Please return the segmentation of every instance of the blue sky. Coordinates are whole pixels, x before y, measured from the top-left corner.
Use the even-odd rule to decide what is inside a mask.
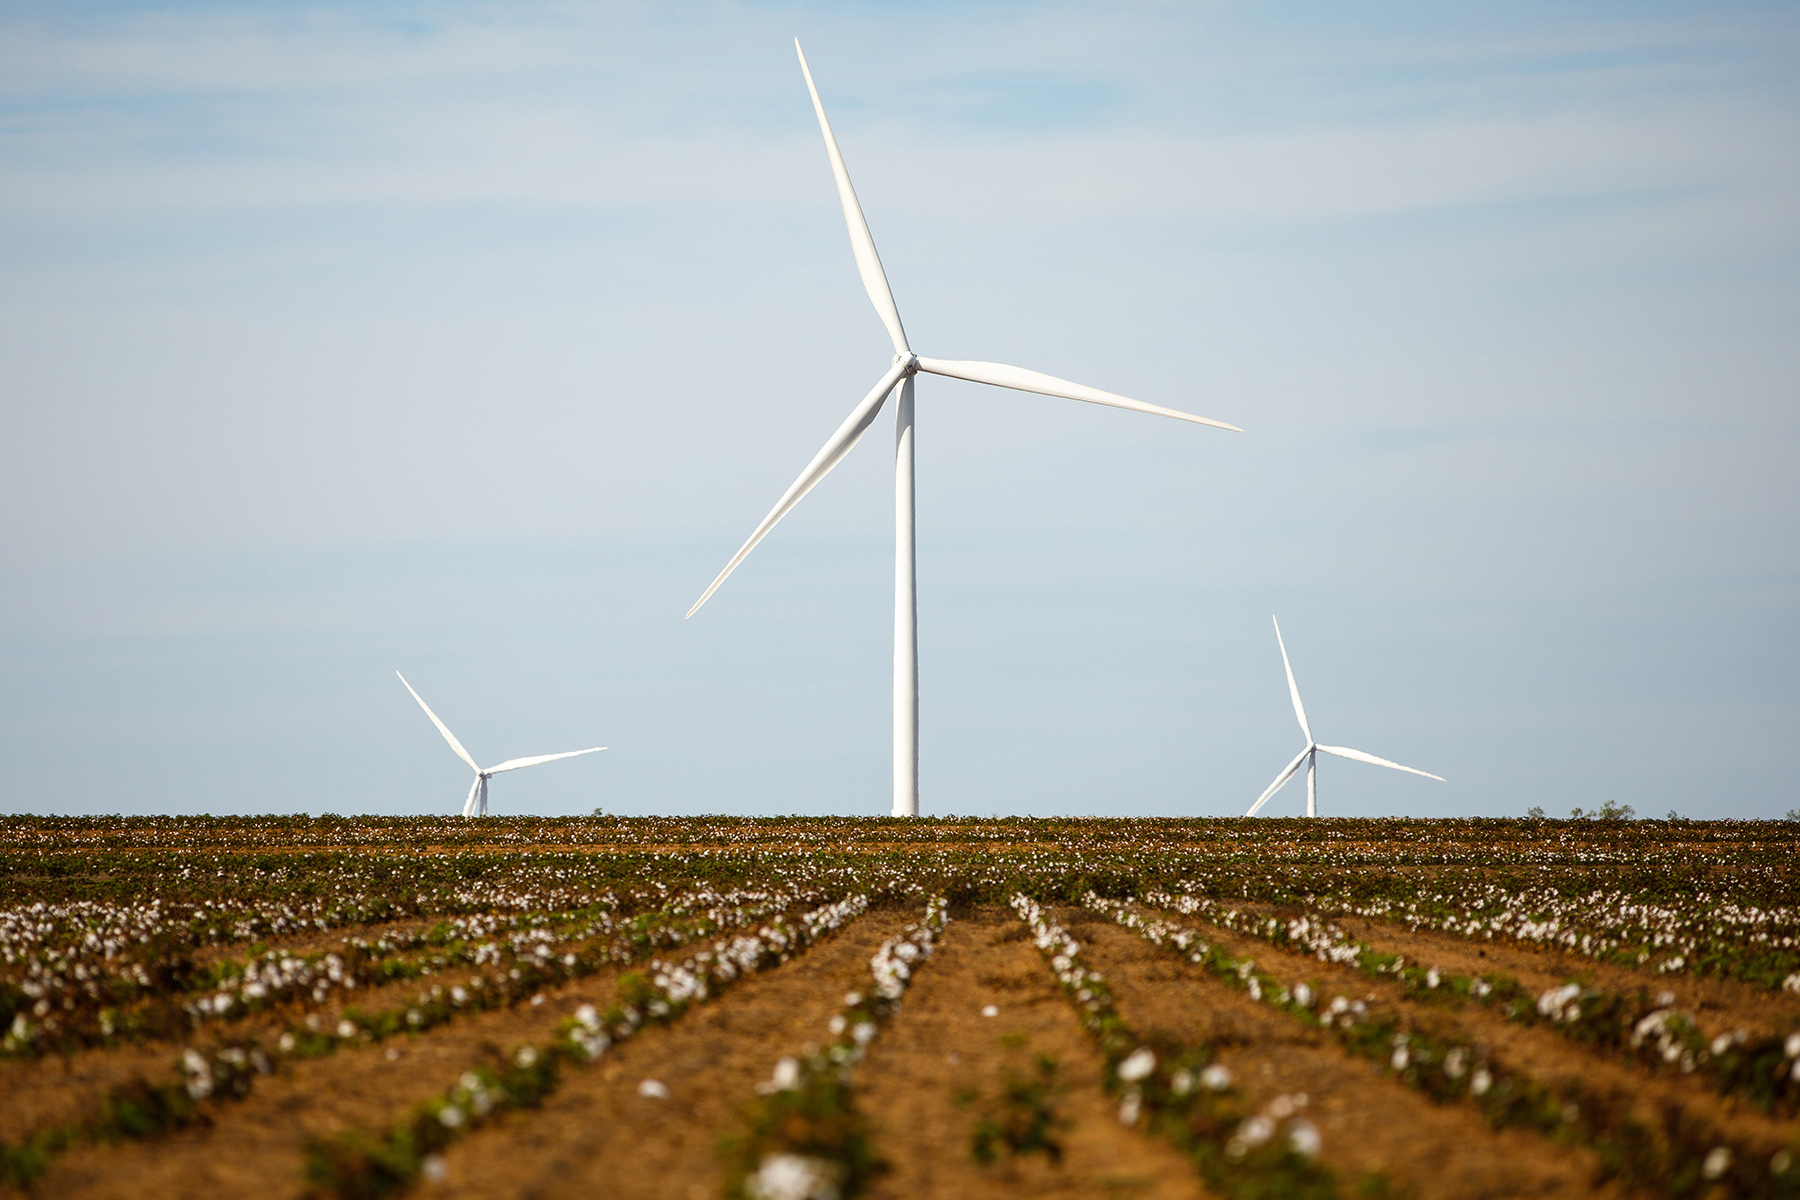
[[[0,553],[0,739],[12,812],[454,812],[468,780],[392,675],[399,667],[483,760],[607,743],[608,753],[497,779],[494,812],[887,812],[892,490],[885,434],[873,436],[796,510],[692,621],[680,616],[886,364],[886,339],[858,284],[790,38],[802,37],[916,349],[928,356],[1008,361],[1244,426],[1242,435],[931,378],[918,391],[923,803],[927,813],[1240,813],[1299,747],[1268,616],[1279,613],[1317,734],[1447,776],[1446,785],[1338,761],[1320,770],[1325,813],[1490,816],[1621,801],[1647,814],[1777,816],[1797,803],[1779,757],[1796,719],[1800,15],[1784,5],[1307,6],[382,5],[0,5]],[[1266,812],[1300,811],[1293,784]]]

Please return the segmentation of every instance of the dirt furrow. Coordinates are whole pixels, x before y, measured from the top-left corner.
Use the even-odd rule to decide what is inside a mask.
[[[1420,1200],[1483,1200],[1490,1197],[1617,1196],[1617,1188],[1593,1186],[1599,1164],[1592,1154],[1517,1130],[1493,1131],[1476,1111],[1464,1106],[1438,1106],[1385,1077],[1372,1063],[1347,1056],[1328,1035],[1270,1010],[1195,966],[1090,913],[1070,912],[1065,919],[1071,933],[1084,943],[1084,957],[1109,981],[1121,1015],[1139,1031],[1162,1028],[1186,1040],[1213,1039],[1222,1046],[1221,1060],[1254,1106],[1263,1106],[1279,1095],[1306,1095],[1306,1111],[1323,1135],[1322,1160],[1338,1170],[1349,1195],[1361,1176],[1377,1173]]]
[[[38,1186],[45,1195],[134,1198],[149,1195],[218,1197],[292,1195],[301,1188],[304,1139],[354,1125],[384,1128],[393,1113],[452,1086],[464,1070],[525,1041],[544,1041],[582,1003],[609,1004],[621,968],[610,968],[544,994],[544,1002],[474,1014],[419,1035],[345,1049],[329,1057],[298,1062],[280,1075],[258,1078],[250,1096],[239,1102],[224,1102],[213,1107],[212,1126],[145,1143],[75,1149],[53,1166]],[[411,996],[434,983],[468,978],[447,973],[411,985]]]
[[[879,1149],[891,1168],[871,1193],[881,1198],[1035,1196],[1165,1200],[1202,1194],[1195,1168],[1171,1145],[1120,1125],[1116,1104],[1104,1094],[1103,1059],[1076,1019],[1016,916],[999,906],[986,906],[956,917],[931,962],[909,992],[903,1009],[857,1071],[860,1102],[877,1124]],[[1008,1078],[1027,1082],[1036,1076],[1039,1054],[1056,1061],[1048,1104],[1061,1127],[1050,1131],[1061,1147],[1060,1163],[1041,1153],[1013,1155],[1002,1144],[992,1165],[978,1165],[971,1152],[978,1123],[994,1117]],[[998,1010],[993,1018],[982,1015],[988,1005]]]
[[[869,961],[881,942],[921,915],[910,907],[874,911],[792,962],[741,981],[719,1000],[698,1005],[673,1026],[645,1030],[584,1070],[572,1071],[539,1111],[516,1113],[457,1142],[445,1156],[441,1178],[425,1187],[431,1195],[548,1200],[555,1197],[717,1198],[724,1182],[716,1142],[781,1057],[828,1039],[827,1020],[841,1008],[845,991],[868,985]],[[638,1089],[649,1079],[667,1088],[666,1096],[644,1095]]]

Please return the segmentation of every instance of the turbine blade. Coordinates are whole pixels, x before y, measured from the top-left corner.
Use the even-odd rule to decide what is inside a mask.
[[[1317,750],[1353,760],[1386,767],[1415,774],[1443,782],[1443,777],[1377,757],[1358,750],[1342,747],[1318,745]]]
[[[482,789],[484,781],[483,777],[478,774],[466,799],[462,814],[466,818],[474,817],[478,798]]]
[[[480,768],[461,744],[398,671],[396,674],[455,752],[461,758],[473,769],[479,772]]]
[[[1301,728],[1309,743],[1313,743],[1313,739],[1297,686],[1279,629],[1278,620],[1273,618],[1287,677],[1292,703]]]
[[[596,747],[582,750],[521,758],[509,760],[487,770],[488,775],[536,765],[546,762],[605,750],[607,747]]]
[[[919,369],[939,375],[1019,390],[1098,404],[1177,419],[1242,433],[1238,427],[1218,421],[1147,403],[1026,369],[992,362],[941,360],[921,357],[917,359]]]
[[[906,369],[904,364],[895,363],[852,412],[725,567],[686,614],[689,618],[702,606],[768,532],[856,445],[876,416],[885,400]]]
[[[1293,776],[1308,756],[1312,748],[1310,744],[1307,749],[1303,750],[1284,770],[1250,808],[1245,817],[1253,817]]]
[[[828,153],[858,270],[868,295],[890,336],[896,353],[905,354],[910,351],[900,317],[871,235],[799,42],[796,37],[795,46]]]

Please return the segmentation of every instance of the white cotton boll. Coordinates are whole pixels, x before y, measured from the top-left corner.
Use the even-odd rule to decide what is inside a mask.
[[[421,1165],[421,1173],[428,1182],[435,1183],[441,1183],[446,1179],[448,1172],[447,1163],[442,1155],[427,1155]]]
[[[1231,1085],[1231,1071],[1222,1064],[1212,1064],[1204,1069],[1200,1078],[1202,1085],[1213,1091],[1223,1091]]]
[[[653,1079],[645,1079],[638,1086],[638,1094],[643,1097],[657,1099],[667,1099],[670,1094],[669,1089],[660,1081]]]
[[[1477,1097],[1484,1095],[1491,1088],[1493,1080],[1491,1075],[1487,1069],[1483,1067],[1477,1069],[1471,1080],[1470,1087],[1470,1092]]]
[[[796,1058],[789,1056],[779,1060],[772,1074],[770,1082],[772,1091],[794,1090],[798,1087],[800,1079],[800,1064]]]
[[[1135,1082],[1148,1076],[1155,1070],[1156,1060],[1154,1054],[1146,1047],[1140,1047],[1119,1064],[1117,1072],[1120,1079],[1129,1082]]]
[[[745,1193],[753,1200],[839,1200],[838,1168],[824,1160],[785,1153],[772,1155],[764,1159],[756,1173],[745,1182]]]
[[[865,1021],[857,1025],[853,1032],[853,1038],[859,1046],[865,1046],[876,1036],[877,1028],[873,1021]]]
[[[1301,982],[1294,988],[1292,996],[1293,1002],[1301,1008],[1310,1008],[1313,1002],[1314,996],[1312,988],[1305,982]]]
[[[340,1039],[347,1039],[354,1038],[358,1032],[357,1026],[347,1020],[339,1020],[335,1032]]]
[[[1276,1124],[1271,1118],[1263,1114],[1259,1114],[1247,1119],[1240,1127],[1237,1135],[1247,1146],[1257,1146],[1268,1142],[1275,1132]]]
[[[1730,1166],[1732,1155],[1728,1147],[1718,1146],[1709,1152],[1702,1165],[1702,1175],[1709,1180],[1715,1180],[1721,1177]]]
[[[1188,1069],[1179,1069],[1171,1076],[1170,1085],[1171,1090],[1177,1095],[1185,1096],[1193,1091],[1196,1081],[1194,1075]]]
[[[845,994],[843,1003],[847,1007],[855,1007],[860,1004],[863,998],[859,992],[851,991]],[[779,1156],[782,1157],[793,1157],[791,1156]]]
[[[828,1029],[834,1037],[842,1035],[847,1026],[847,1019],[841,1014],[834,1014],[828,1023]]]
[[[1391,1068],[1396,1072],[1405,1070],[1411,1060],[1408,1046],[1402,1045],[1395,1048],[1390,1059]]]
[[[1800,1032],[1790,1033],[1786,1040],[1784,1047],[1785,1056],[1789,1058],[1800,1058]]]
[[[465,1115],[461,1109],[454,1105],[448,1105],[439,1112],[439,1122],[449,1129],[456,1129],[464,1123]]]
[[[981,1016],[989,1018],[998,1017],[999,1011],[997,1006],[991,1004],[984,1006],[981,1010]]]
[[[1141,1095],[1133,1088],[1122,1099],[1118,1114],[1121,1124],[1129,1127],[1135,1125],[1141,1113]]]
[[[1288,1128],[1288,1144],[1293,1151],[1307,1158],[1316,1157],[1322,1148],[1322,1138],[1316,1126],[1311,1122],[1303,1118],[1294,1121]]]
[[[538,1052],[534,1047],[527,1045],[519,1048],[515,1056],[516,1065],[524,1070],[532,1067],[538,1062],[539,1056]]]

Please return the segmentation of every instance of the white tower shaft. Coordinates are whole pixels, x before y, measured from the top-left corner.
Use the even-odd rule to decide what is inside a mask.
[[[1307,816],[1311,818],[1317,816],[1316,796],[1316,750],[1308,755],[1307,776]]]
[[[919,691],[918,684],[916,562],[915,542],[916,524],[914,454],[914,376],[908,375],[901,383],[897,407],[895,478],[896,525],[894,674],[893,679],[893,816],[917,816],[919,811],[918,776]]]

